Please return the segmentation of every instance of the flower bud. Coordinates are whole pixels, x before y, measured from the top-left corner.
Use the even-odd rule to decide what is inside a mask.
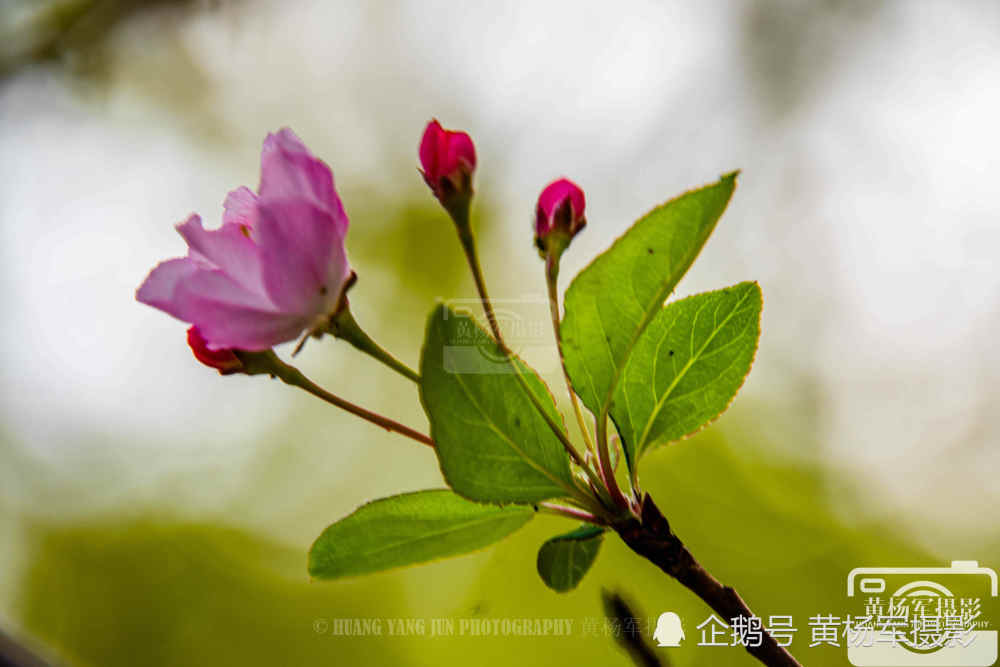
[[[191,326],[187,332],[187,341],[196,359],[202,363],[217,370],[223,375],[238,373],[244,371],[244,365],[232,349],[210,350],[205,340],[197,327]]]
[[[466,132],[444,130],[437,120],[433,120],[427,125],[420,144],[419,153],[423,177],[435,196],[453,216],[466,212],[472,195],[472,174],[476,166],[476,157],[474,144]]]
[[[559,255],[574,237],[587,224],[584,216],[585,200],[583,191],[572,181],[564,178],[553,182],[542,191],[537,202],[535,228],[535,242],[543,257],[551,252]]]

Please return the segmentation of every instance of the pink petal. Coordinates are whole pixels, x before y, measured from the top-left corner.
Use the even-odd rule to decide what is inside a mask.
[[[334,249],[339,247],[339,255],[343,254],[342,242],[339,238],[333,217],[326,211],[303,199],[270,201],[262,199],[259,227],[257,231],[262,263],[264,285],[272,301],[283,311],[305,314],[319,314],[331,292],[340,286],[330,282],[331,264],[339,265],[347,262],[338,258]]]
[[[444,130],[438,121],[434,118],[427,126],[423,135],[419,149],[419,158],[423,170],[428,178],[434,181],[440,178],[437,167],[439,155],[446,142]]]
[[[476,157],[475,148],[470,136],[464,132],[451,132],[449,138],[446,163],[449,172],[463,166],[470,170],[474,169],[476,165]]]
[[[188,345],[196,359],[207,366],[218,370],[220,374],[226,375],[240,372],[244,370],[243,364],[233,350],[229,348],[214,350],[208,348],[208,344],[196,326],[192,326],[188,329],[187,336]]]
[[[568,198],[571,204],[574,218],[584,215],[585,205],[585,197],[583,191],[573,182],[565,178],[561,178],[549,184],[539,196],[538,207],[546,217],[552,217],[558,205]]]
[[[476,163],[475,148],[470,136],[466,132],[445,130],[437,120],[432,120],[427,126],[421,140],[419,156],[425,179],[432,188],[439,187],[441,179],[454,176],[456,172],[470,173],[475,169]]]
[[[266,297],[262,276],[261,264],[257,246],[247,235],[242,224],[225,224],[219,230],[204,231],[200,217],[193,214],[187,221],[177,226],[177,230],[189,245],[191,257],[207,263],[225,272],[237,283],[250,292]],[[254,205],[254,215],[256,215],[256,205]]]
[[[330,312],[338,306],[342,293],[347,287],[353,272],[346,255],[345,246],[341,243],[336,243],[333,248],[327,266],[327,286],[326,303],[324,307],[324,312]]]
[[[302,316],[277,311],[267,298],[248,291],[219,269],[208,268],[191,258],[180,258],[166,261],[155,267],[137,293],[137,299],[198,327],[207,342],[209,349],[236,348],[250,350],[266,349],[276,344],[296,339],[306,325]]]
[[[257,216],[257,197],[248,187],[242,186],[229,193],[223,205],[224,209],[222,220],[224,225],[233,224],[245,226],[252,230],[256,226]]]
[[[179,258],[164,261],[157,265],[150,273],[136,292],[136,297],[138,301],[157,308],[177,317],[183,319],[175,306],[174,299],[176,288],[180,281],[192,275],[199,270],[198,263],[189,258]]]
[[[177,303],[183,311],[192,315],[190,321],[194,321],[210,350],[230,349],[263,350],[278,344],[296,339],[308,324],[300,316],[281,312],[260,310],[244,305],[222,302],[196,288],[189,280],[179,286],[176,295]]]
[[[137,291],[137,300],[160,309],[180,319],[196,325],[200,324],[200,317],[205,314],[197,309],[190,309],[180,295],[196,297],[203,301],[273,313],[278,311],[266,296],[253,293],[247,290],[222,271],[218,269],[209,268],[191,257],[168,260],[156,266]]]
[[[274,199],[304,199],[327,211],[332,216],[340,239],[346,234],[348,219],[335,189],[331,170],[325,163],[313,156],[297,136],[290,129],[284,128],[277,133],[268,135],[263,146],[261,164],[261,182],[258,190],[261,198]]]
[[[199,266],[198,270],[180,279],[174,291],[174,301],[181,304],[180,295],[197,297],[203,301],[272,313],[280,312],[266,295],[249,291],[222,270]],[[197,311],[188,311],[189,317],[181,318],[200,326],[200,318],[204,313]]]

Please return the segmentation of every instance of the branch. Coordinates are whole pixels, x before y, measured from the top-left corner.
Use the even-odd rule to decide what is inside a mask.
[[[623,541],[635,552],[646,559],[677,580],[707,604],[725,621],[738,617],[748,618],[755,616],[746,603],[733,588],[722,584],[710,574],[697,562],[678,537],[672,533],[668,522],[647,493],[642,499],[641,520],[633,516],[614,526]],[[769,667],[801,667],[800,663],[784,648],[779,645],[769,633],[764,632],[760,647],[746,646],[749,653]]]

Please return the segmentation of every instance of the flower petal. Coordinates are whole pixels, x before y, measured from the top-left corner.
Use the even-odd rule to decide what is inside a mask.
[[[180,299],[180,295],[195,296],[204,301],[273,313],[279,312],[265,296],[250,292],[221,270],[207,267],[192,257],[168,260],[156,266],[137,291],[137,300],[162,310],[180,319],[196,325],[200,324],[201,311],[187,308],[186,303]]]
[[[236,224],[244,226],[252,230],[256,226],[257,216],[257,196],[248,187],[242,186],[229,193],[223,205],[224,209],[222,220],[224,226],[230,224]]]
[[[348,219],[335,189],[331,170],[325,163],[313,156],[297,136],[290,129],[284,128],[275,134],[269,134],[265,140],[262,152],[260,186],[258,191],[261,198],[276,199],[305,199],[325,210],[331,215],[340,239],[346,234]]]
[[[207,342],[209,349],[235,348],[249,350],[260,350],[297,338],[307,324],[301,315],[287,313],[277,310],[266,297],[249,292],[221,270],[209,268],[192,258],[180,258],[166,261],[155,267],[136,294],[139,301],[155,307],[179,319],[197,326]]]
[[[335,243],[327,264],[327,290],[325,304],[323,308],[323,312],[331,312],[340,305],[340,301],[344,291],[354,282],[353,272],[346,255],[346,249],[343,243]]]
[[[464,132],[450,132],[449,141],[447,147],[447,154],[446,165],[450,171],[464,167],[470,170],[474,169],[476,165],[476,159],[475,148],[470,136]]]
[[[245,305],[217,300],[218,294],[209,295],[193,280],[181,282],[176,293],[176,300],[181,310],[192,315],[191,321],[196,325],[210,350],[235,349],[254,351],[268,349],[277,344],[297,339],[308,323],[297,315],[273,311],[264,311]]]
[[[221,269],[199,266],[198,270],[180,279],[174,291],[174,299],[178,299],[181,293],[187,296],[194,296],[215,303],[248,308],[265,312],[280,312],[266,296],[249,291]],[[201,313],[193,313],[193,318],[188,320],[194,324],[200,324],[198,317]]]
[[[190,258],[178,258],[164,261],[159,264],[153,269],[139,288],[136,293],[137,300],[179,318],[184,319],[178,312],[174,302],[174,296],[176,288],[180,281],[192,275],[200,269],[198,263]]]
[[[207,366],[214,368],[224,375],[240,372],[244,370],[244,365],[232,348],[214,350],[210,349],[207,342],[196,326],[192,326],[188,329],[187,336],[188,345],[196,359]]]
[[[177,226],[177,230],[189,245],[190,256],[220,269],[248,291],[267,298],[263,283],[260,258],[257,246],[247,235],[242,224],[225,224],[218,230],[204,230],[199,215],[192,215],[188,220]]]
[[[432,181],[437,180],[440,176],[438,168],[439,156],[443,153],[446,142],[445,132],[437,120],[433,119],[427,126],[421,140],[419,151],[419,159],[426,178]]]
[[[342,271],[346,265],[342,242],[338,236],[334,219],[328,212],[303,199],[268,201],[262,198],[259,226],[257,232],[262,263],[264,285],[272,301],[283,311],[314,315],[322,313],[328,296],[339,288],[339,284],[331,282],[331,265]]]

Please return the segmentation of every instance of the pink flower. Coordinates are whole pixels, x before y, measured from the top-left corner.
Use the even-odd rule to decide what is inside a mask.
[[[222,375],[234,374],[244,370],[244,366],[232,349],[209,350],[205,340],[200,333],[197,327],[193,326],[187,330],[187,341],[196,359],[207,366],[214,368]]]
[[[176,228],[189,246],[187,257],[168,260],[155,267],[137,291],[137,299],[196,326],[207,350],[263,350],[298,337],[304,331],[321,326],[345,304],[346,292],[354,278],[343,245],[349,222],[335,189],[330,168],[312,155],[297,136],[287,128],[266,137],[262,150],[260,187],[257,195],[244,186],[229,193],[224,203],[221,228],[206,231],[196,213]]]
[[[457,195],[471,196],[471,176],[476,166],[476,155],[473,142],[466,132],[444,130],[436,119],[427,124],[419,149],[419,157],[424,178],[436,197],[444,204]]]
[[[553,238],[558,238],[563,247],[585,226],[586,222],[584,215],[585,199],[583,191],[572,181],[562,178],[550,184],[542,191],[537,202],[535,227],[536,243],[543,254],[550,245]]]

